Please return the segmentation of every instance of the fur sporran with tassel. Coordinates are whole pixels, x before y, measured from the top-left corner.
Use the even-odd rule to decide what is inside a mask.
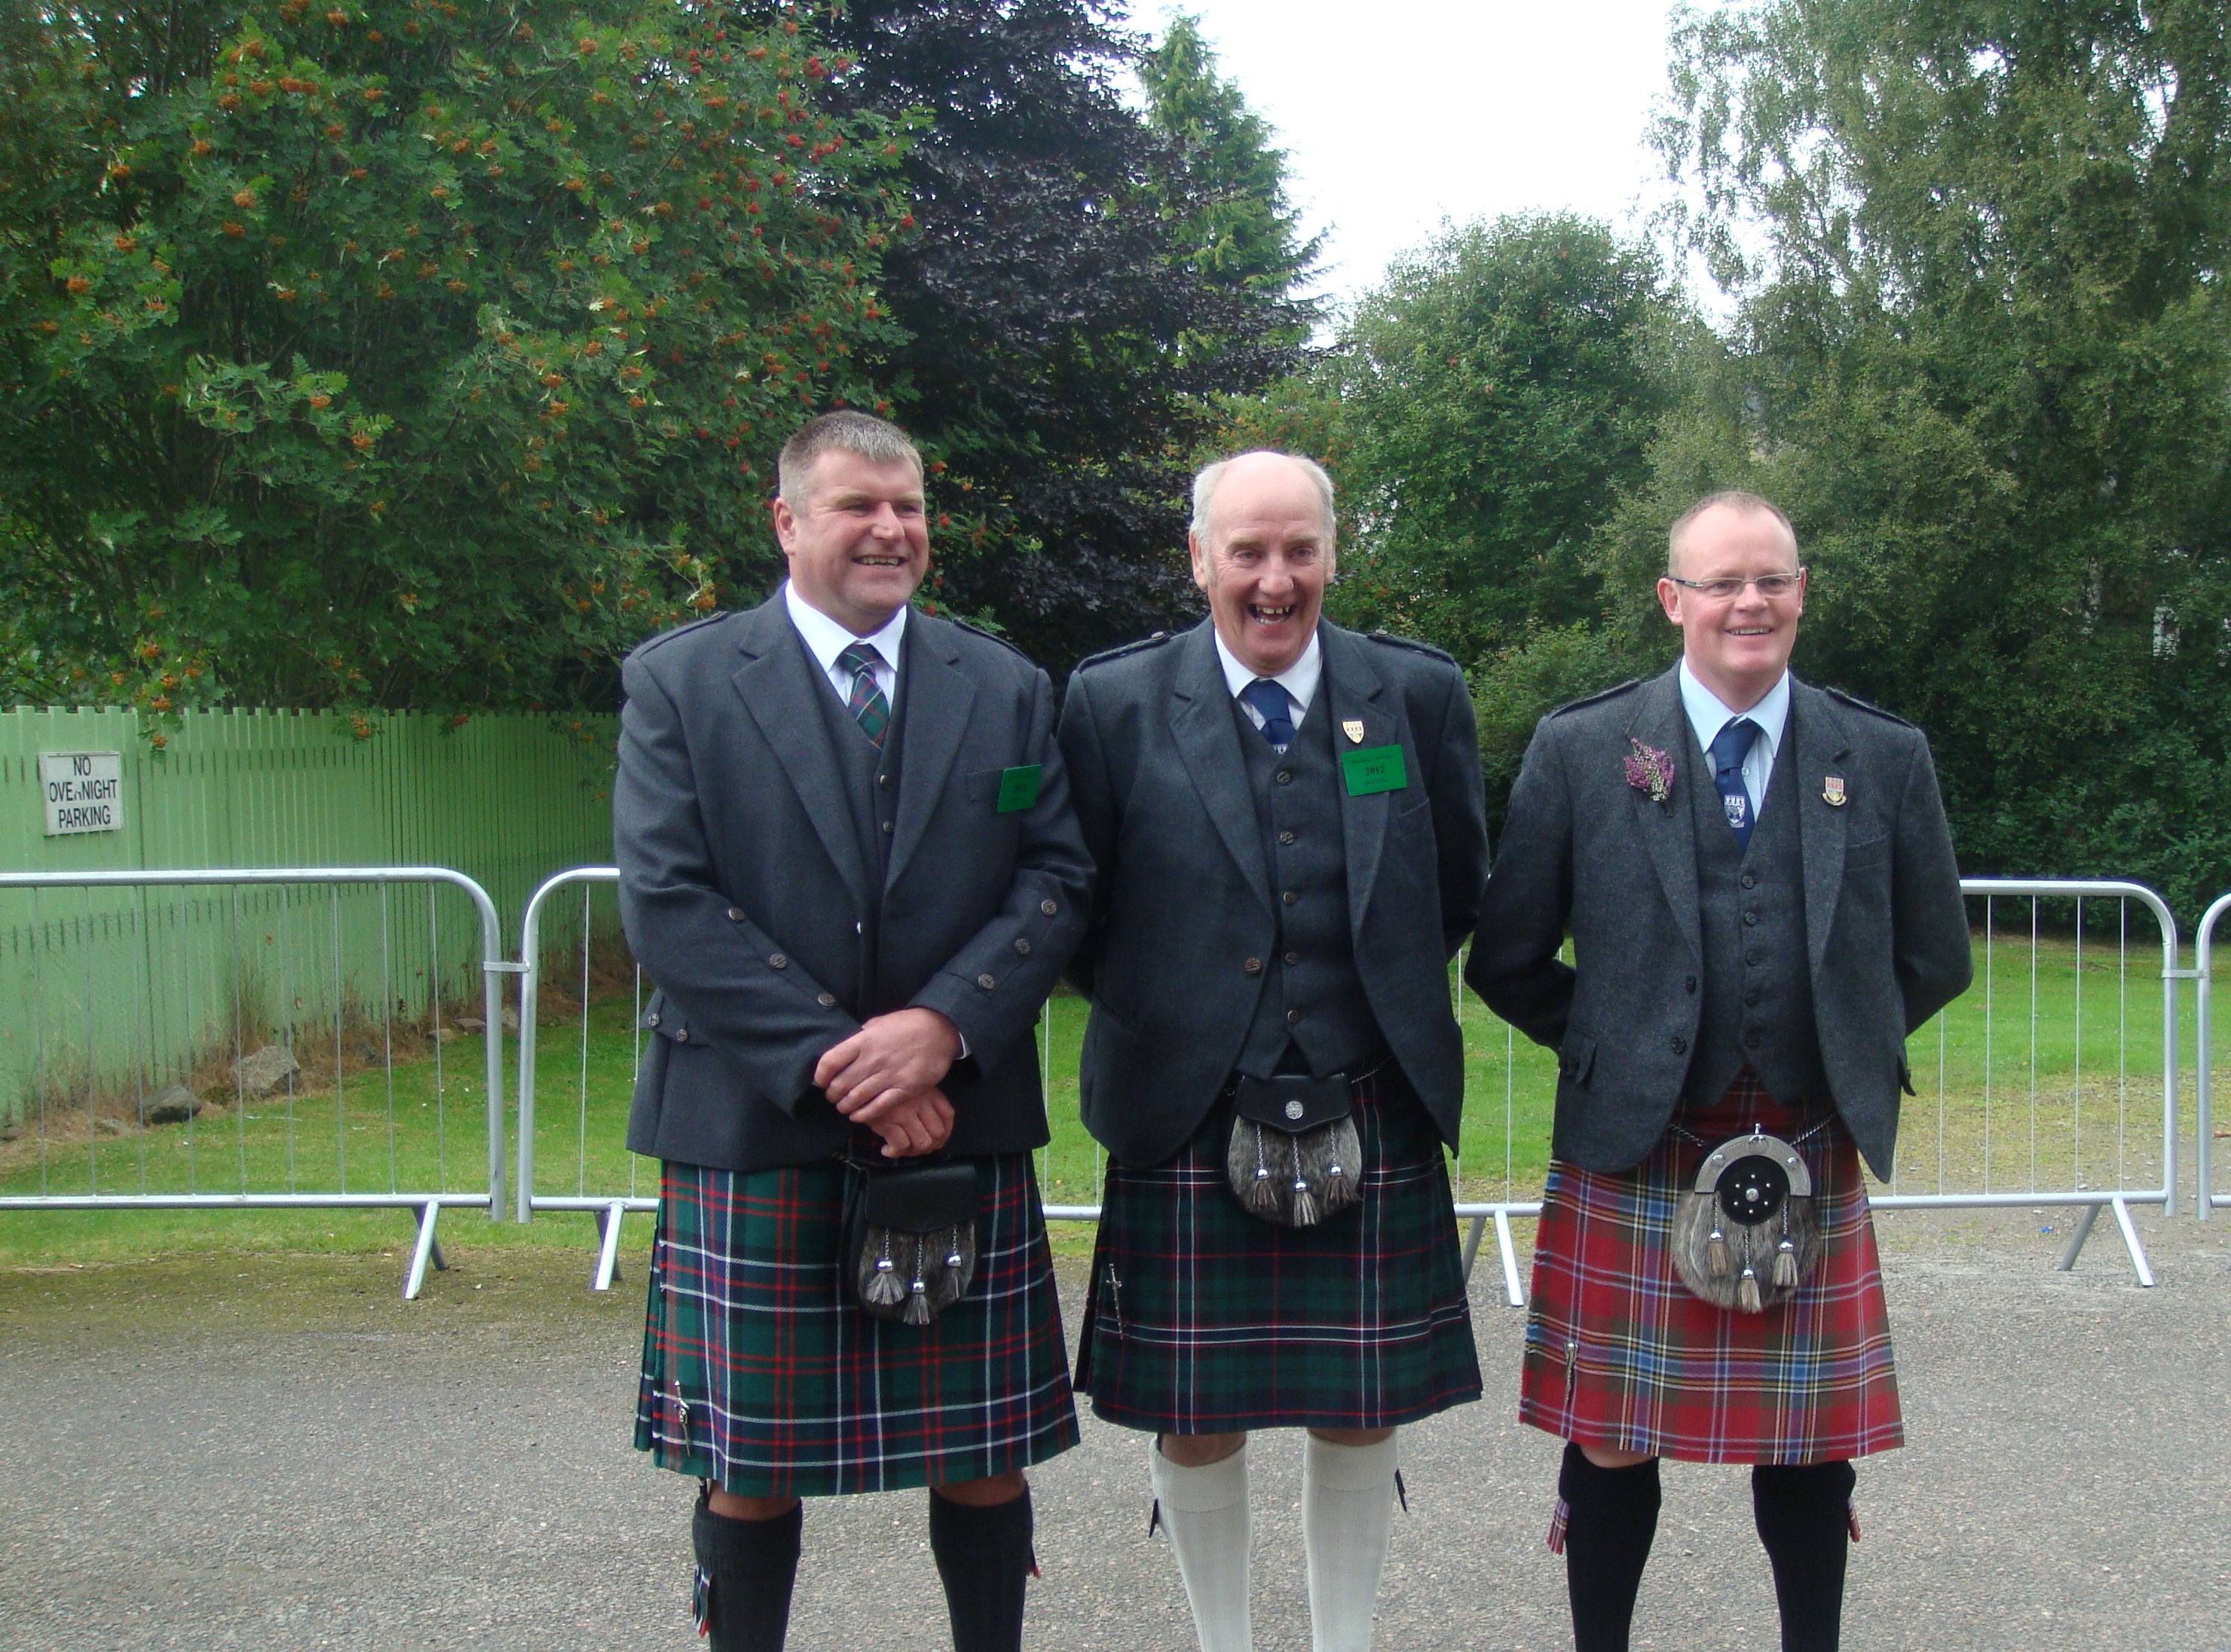
[[[976,1168],[967,1162],[873,1171],[850,1163],[845,1252],[856,1296],[872,1316],[924,1326],[966,1293],[973,1279],[978,1257],[976,1221],[980,1196]]]
[[[1227,1153],[1227,1179],[1244,1208],[1259,1219],[1290,1227],[1311,1227],[1352,1207],[1359,1201],[1362,1150],[1353,1113],[1353,1087],[1344,1074],[1321,1080],[1301,1077],[1238,1080],[1234,1096],[1234,1117]]]
[[[1817,1266],[1824,1244],[1815,1209],[1811,1174],[1803,1158],[1791,1145],[1756,1128],[1751,1134],[1725,1141],[1705,1156],[1691,1189],[1682,1193],[1672,1233],[1672,1256],[1682,1281],[1692,1294],[1714,1306],[1750,1314],[1789,1300]]]

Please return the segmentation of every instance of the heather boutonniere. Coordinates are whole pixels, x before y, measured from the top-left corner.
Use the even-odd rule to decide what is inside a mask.
[[[1677,768],[1670,754],[1630,736],[1631,753],[1623,759],[1626,779],[1631,787],[1645,793],[1652,801],[1664,806],[1670,798]]]

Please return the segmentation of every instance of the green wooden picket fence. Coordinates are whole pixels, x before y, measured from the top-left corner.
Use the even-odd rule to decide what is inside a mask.
[[[488,891],[512,935],[532,888],[557,868],[610,861],[609,784],[615,719],[521,716],[384,718],[364,740],[337,714],[262,710],[190,712],[158,755],[128,709],[0,710],[0,866],[10,870],[431,865],[462,870]],[[211,1068],[267,1042],[303,1048],[365,1036],[400,1022],[429,1029],[445,1003],[477,1014],[481,931],[469,901],[454,889],[213,887],[180,889],[0,890],[0,1125],[29,1115],[40,1099],[145,1094],[170,1081],[204,1082]],[[48,836],[41,754],[117,752],[123,782],[117,829]]]

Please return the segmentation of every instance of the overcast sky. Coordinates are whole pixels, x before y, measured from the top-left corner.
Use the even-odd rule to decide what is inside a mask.
[[[1226,74],[1277,129],[1289,156],[1294,195],[1311,229],[1329,229],[1323,288],[1343,300],[1375,284],[1393,255],[1427,241],[1445,216],[1456,221],[1536,210],[1570,209],[1633,230],[1659,198],[1658,168],[1642,138],[1653,104],[1665,87],[1664,39],[1672,0],[1564,0],[1555,6],[1504,0],[1134,0],[1135,24],[1159,35],[1174,11],[1197,14]]]

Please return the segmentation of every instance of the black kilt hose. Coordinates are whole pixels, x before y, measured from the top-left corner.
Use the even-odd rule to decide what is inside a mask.
[[[900,1489],[974,1480],[1026,1468],[1078,1443],[1044,1219],[1029,1154],[984,1158],[977,1270],[965,1295],[920,1328],[870,1316],[852,1295],[840,1257],[844,1168],[835,1160],[747,1174],[669,1162],[664,1168],[636,1416],[635,1444],[663,1468],[713,1481],[739,1496],[826,1495]]]
[[[1452,1198],[1438,1133],[1397,1067],[1391,1062],[1357,1084],[1356,1118],[1365,1164],[1358,1205],[1309,1229],[1285,1228],[1248,1215],[1229,1187],[1225,1165],[1232,1110],[1224,1099],[1174,1159],[1146,1168],[1109,1162],[1075,1382],[1103,1421],[1164,1433],[1219,1433],[1266,1428],[1372,1429],[1407,1423],[1480,1396],[1482,1386],[1466,1301]]]

